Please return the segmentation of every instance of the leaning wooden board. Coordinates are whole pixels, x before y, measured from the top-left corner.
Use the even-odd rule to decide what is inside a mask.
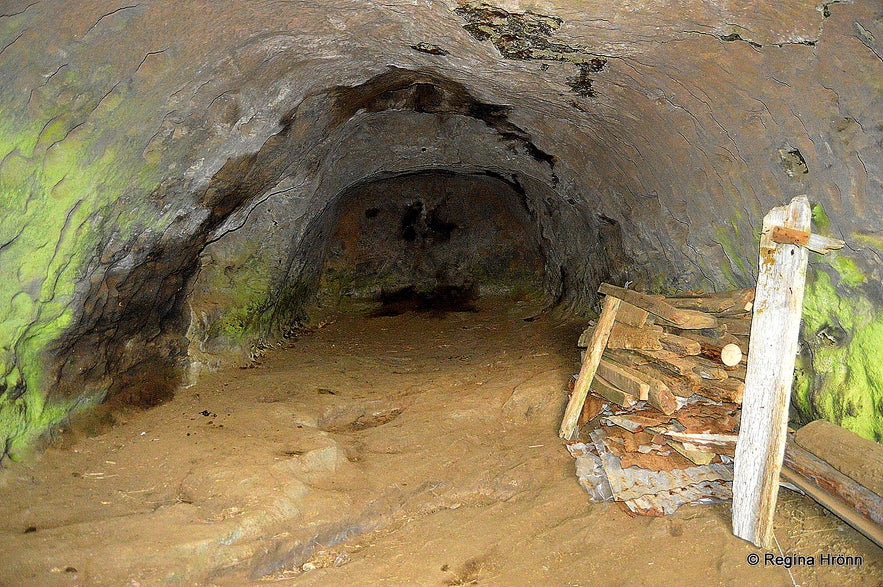
[[[787,206],[775,207],[764,218],[760,245],[759,272],[750,331],[751,343],[748,360],[739,437],[734,465],[732,522],[734,534],[760,547],[770,549],[773,545],[773,518],[787,431],[788,410],[796,355],[809,250],[796,245],[774,243],[771,237],[772,228],[779,226],[805,231],[809,231],[811,214],[807,196],[797,196]]]
[[[558,436],[567,440],[571,439],[576,429],[580,414],[598,365],[610,334],[619,307],[621,303],[620,299],[608,295],[602,302],[602,310],[590,342],[570,399],[566,408]]]

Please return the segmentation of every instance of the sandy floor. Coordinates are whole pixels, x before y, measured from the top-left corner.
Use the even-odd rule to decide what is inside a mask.
[[[227,370],[207,376],[167,404],[146,412],[118,415],[116,426],[92,437],[68,435],[32,464],[16,464],[0,473],[0,580],[1,585],[452,585],[740,585],[882,585],[883,552],[805,498],[782,490],[775,532],[784,553],[807,556],[829,553],[864,557],[861,567],[796,566],[789,571],[781,566],[749,566],[745,558],[757,549],[729,534],[729,506],[685,507],[669,518],[630,517],[614,504],[591,504],[575,478],[574,463],[556,435],[568,378],[577,368],[575,342],[583,324],[546,317],[524,321],[536,312],[522,303],[474,313],[416,314],[376,318],[339,316],[320,329],[297,338],[289,348],[273,350],[257,368]]]

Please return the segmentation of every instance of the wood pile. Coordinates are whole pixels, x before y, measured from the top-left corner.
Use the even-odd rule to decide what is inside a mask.
[[[578,346],[587,348],[562,427],[562,437],[572,438],[567,419],[575,414],[574,429],[583,428],[582,442],[571,443],[568,448],[576,458],[579,480],[596,500],[617,500],[637,514],[662,516],[674,512],[680,505],[705,500],[730,500],[734,457],[744,384],[754,290],[749,289],[710,294],[690,292],[668,297],[647,295],[605,284],[598,290],[606,296],[598,322],[583,333]],[[583,403],[575,409],[582,387]]]

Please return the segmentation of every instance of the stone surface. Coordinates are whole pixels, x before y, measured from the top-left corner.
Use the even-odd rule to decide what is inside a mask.
[[[103,400],[149,406],[168,398],[193,365],[209,367],[249,354],[295,327],[315,298],[334,214],[353,186],[426,171],[497,177],[522,193],[541,251],[545,292],[570,310],[587,311],[600,280],[633,281],[646,288],[750,286],[759,224],[766,210],[804,192],[825,212],[826,232],[847,242],[847,249],[813,267],[821,285],[831,276],[831,288],[809,286],[807,302],[813,325],[841,327],[850,358],[843,373],[812,352],[819,333],[804,329],[807,353],[796,406],[803,417],[823,415],[870,438],[881,439],[879,354],[883,267],[880,129],[883,25],[874,1],[737,5],[701,2],[500,2],[498,7],[477,4],[349,1],[285,3],[77,2],[11,0],[0,11],[0,207],[0,448],[8,457],[70,412]],[[850,322],[826,301],[844,295],[863,315]],[[842,391],[851,386],[859,396],[845,401]]]

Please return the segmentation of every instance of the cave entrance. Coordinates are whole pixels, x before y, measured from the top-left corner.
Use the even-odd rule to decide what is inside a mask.
[[[544,251],[543,244],[524,195],[518,186],[493,175],[427,171],[396,176],[359,184],[346,190],[329,213],[330,223],[319,280],[318,303],[323,307],[362,305],[380,301],[383,307],[374,311],[388,316],[408,310],[467,311],[475,309],[474,302],[478,297],[543,298]]]

